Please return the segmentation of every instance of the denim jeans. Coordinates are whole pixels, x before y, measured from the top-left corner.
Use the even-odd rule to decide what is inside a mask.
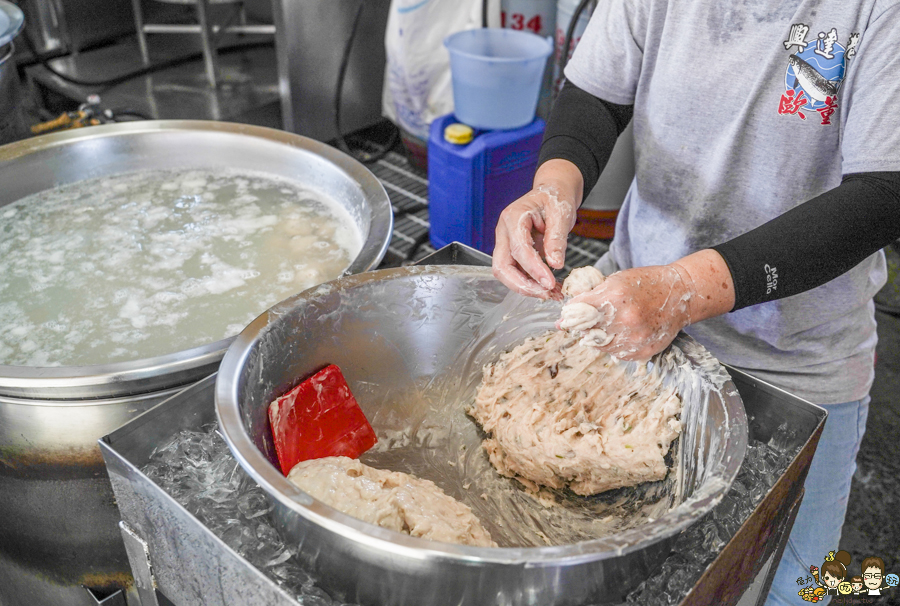
[[[846,512],[852,477],[856,469],[856,457],[864,433],[870,397],[858,401],[824,406],[829,413],[804,486],[805,493],[786,547],[766,602],[766,606],[798,606],[807,603],[797,594],[805,585],[798,585],[797,580],[810,578],[809,568],[814,565],[821,570],[829,551],[837,551]],[[851,562],[850,569],[858,569],[859,562]],[[827,605],[831,598],[827,597],[818,606]]]

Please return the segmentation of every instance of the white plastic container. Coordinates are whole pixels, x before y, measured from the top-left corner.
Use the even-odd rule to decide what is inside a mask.
[[[546,62],[553,49],[551,41],[532,33],[507,29],[485,28],[458,32],[447,37],[443,43],[449,50],[454,103],[454,113],[460,121],[474,128],[485,129],[515,129],[533,122]]]

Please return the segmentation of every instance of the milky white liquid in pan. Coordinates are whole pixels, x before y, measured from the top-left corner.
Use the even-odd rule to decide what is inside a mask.
[[[0,208],[0,364],[32,366],[86,365],[128,361],[172,353],[236,335],[256,316],[286,297],[341,275],[361,249],[361,237],[355,224],[345,210],[324,195],[278,177],[245,171],[155,170],[86,180],[35,194]]]

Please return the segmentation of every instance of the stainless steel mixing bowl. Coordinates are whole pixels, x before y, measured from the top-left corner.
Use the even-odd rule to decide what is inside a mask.
[[[238,461],[268,494],[277,526],[328,588],[342,599],[373,605],[465,604],[570,605],[615,601],[642,580],[666,555],[677,534],[709,511],[728,490],[741,464],[747,442],[747,422],[742,403],[726,372],[705,350],[683,334],[667,354],[653,360],[678,389],[684,403],[682,433],[667,480],[585,499],[559,493],[557,505],[547,508],[491,469],[479,444],[483,436],[462,410],[472,399],[484,365],[526,337],[552,328],[560,305],[513,295],[484,268],[426,267],[376,271],[334,280],[278,304],[247,327],[230,347],[221,365],[216,387],[216,407],[222,433]],[[381,442],[362,458],[375,466],[413,473],[436,482],[442,489],[470,506],[502,547],[476,548],[417,539],[358,521],[314,500],[286,480],[277,469],[266,413],[268,402],[328,362],[340,366]]]

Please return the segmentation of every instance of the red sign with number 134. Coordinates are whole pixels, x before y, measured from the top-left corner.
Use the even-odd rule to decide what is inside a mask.
[[[511,13],[509,14],[505,11],[501,11],[501,27],[516,30],[529,30],[536,34],[540,33],[543,26],[541,14],[527,15],[520,13]]]

